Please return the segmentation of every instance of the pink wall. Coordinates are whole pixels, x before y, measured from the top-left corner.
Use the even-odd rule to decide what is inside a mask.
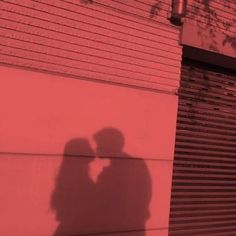
[[[86,221],[88,228],[73,229],[74,225],[66,225],[66,234],[92,231],[96,232],[136,230],[145,227],[147,231],[145,236],[160,235],[167,235],[168,227],[173,155],[174,150],[177,102],[177,96],[153,92],[73,79],[10,68],[1,66],[0,71],[0,105],[1,109],[0,128],[0,149],[1,153],[0,166],[0,184],[1,188],[0,197],[1,220],[0,229],[0,234],[6,236],[15,235],[22,236],[33,235],[52,236],[60,222],[56,217],[56,211],[52,204],[57,187],[61,191],[68,186],[76,187],[75,183],[63,182],[63,176],[69,181],[74,172],[77,179],[76,165],[81,173],[86,170],[85,166],[89,167],[87,178],[91,184],[96,184],[99,179],[98,174],[103,175],[104,171],[108,170],[112,163],[117,163],[115,168],[111,171],[106,183],[101,196],[94,194],[90,196],[83,184],[80,190],[76,190],[82,202],[90,198],[91,202],[97,202],[96,207],[105,199],[111,200],[115,191],[122,192],[124,186],[129,189],[121,202],[122,206],[114,204],[110,219],[112,224],[104,224],[102,219],[103,211],[100,207],[90,220]],[[120,131],[125,139],[124,152],[117,154],[113,140],[105,140],[110,146],[106,153],[109,159],[71,158],[68,165],[67,174],[63,175],[63,153],[65,146],[71,139],[82,138],[89,142],[92,151],[96,152],[96,143],[93,138],[93,134],[106,127],[114,127]],[[141,222],[133,220],[136,210],[131,208],[140,203],[141,195],[146,199],[146,219]],[[122,221],[115,218],[125,204],[130,219]],[[87,148],[80,149],[80,156],[91,155]],[[138,232],[130,232],[123,235],[145,235]],[[76,207],[70,218],[76,221]],[[68,199],[66,204],[71,205],[68,195]],[[113,158],[117,155],[121,158]]]

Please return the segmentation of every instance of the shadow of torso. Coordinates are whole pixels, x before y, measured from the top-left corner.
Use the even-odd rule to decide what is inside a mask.
[[[150,216],[149,209],[149,204],[151,196],[151,179],[146,165],[143,160],[134,158],[124,153],[121,153],[122,159],[118,158],[112,158],[110,166],[105,168],[99,177],[96,187],[97,196],[99,196],[98,201],[98,205],[96,203],[97,211],[102,214],[98,217],[100,227],[105,228],[109,231],[136,231],[135,236],[145,236],[145,223]]]

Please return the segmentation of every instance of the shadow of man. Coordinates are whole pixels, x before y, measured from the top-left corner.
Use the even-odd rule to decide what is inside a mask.
[[[110,165],[104,168],[98,177],[96,185],[96,194],[99,198],[99,204],[96,205],[97,209],[95,210],[100,214],[97,218],[101,229],[106,229],[105,231],[117,232],[135,231],[135,236],[145,236],[145,223],[150,216],[149,209],[149,205],[151,197],[151,179],[145,162],[141,159],[133,157],[122,151],[125,144],[124,135],[117,129],[109,127],[99,131],[94,135],[94,139],[97,145],[96,151],[99,158],[108,158],[110,161]]]

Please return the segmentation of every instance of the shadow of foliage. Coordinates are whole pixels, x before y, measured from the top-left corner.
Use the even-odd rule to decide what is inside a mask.
[[[91,0],[80,0],[81,3],[86,4],[91,4],[95,1]]]
[[[191,19],[196,20],[197,24],[199,28],[198,34],[202,39],[202,43],[207,34],[211,36],[211,42],[210,49],[211,49],[217,52],[219,51],[219,46],[221,46],[217,43],[216,36],[216,31],[220,31],[224,34],[224,39],[222,43],[222,47],[228,44],[236,51],[236,36],[232,34],[235,32],[236,22],[236,7],[235,9],[236,4],[231,1],[222,1],[222,9],[226,12],[232,14],[233,18],[226,18],[223,14],[219,14],[220,9],[212,6],[213,0],[202,0],[198,1],[195,1],[189,6],[187,16]]]
[[[153,18],[158,15],[162,7],[162,2],[158,0],[156,2],[156,3],[151,6],[150,13],[150,18]]]

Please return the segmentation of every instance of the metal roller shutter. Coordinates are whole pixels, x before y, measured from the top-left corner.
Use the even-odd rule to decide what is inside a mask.
[[[170,228],[169,235],[177,236],[190,235],[192,236],[197,235],[236,235],[236,125],[236,76],[235,71],[228,71],[207,65],[202,65],[192,61],[184,59],[182,67],[181,82],[179,94],[179,102],[176,141],[171,203],[170,220]]]

